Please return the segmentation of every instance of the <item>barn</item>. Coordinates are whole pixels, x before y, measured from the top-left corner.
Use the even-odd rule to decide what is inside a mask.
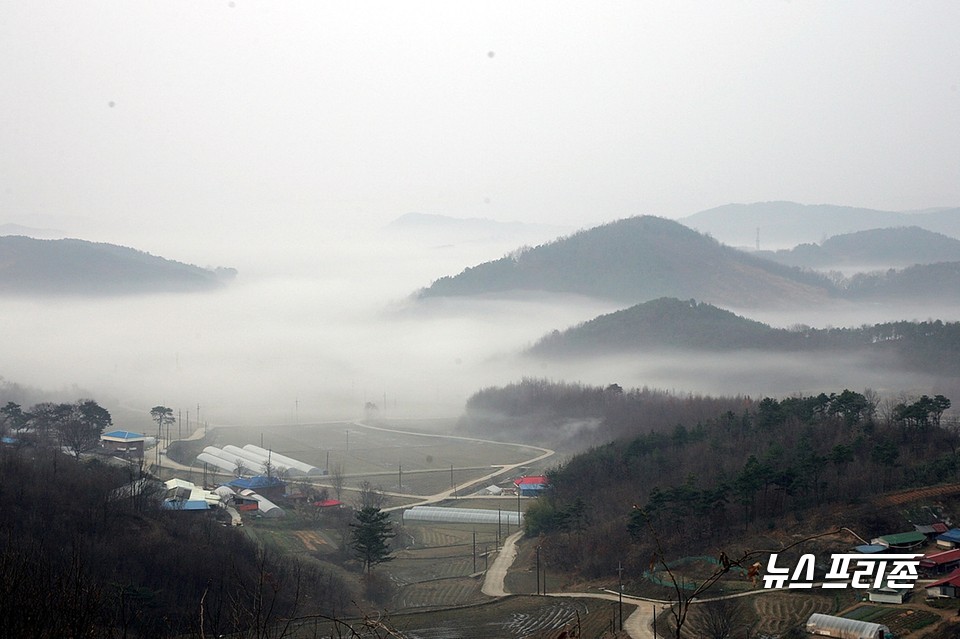
[[[888,635],[892,634],[888,627],[880,624],[864,621],[839,617],[817,613],[813,613],[806,623],[806,631],[811,634],[822,636],[834,637],[840,639],[884,639]]]
[[[547,486],[547,478],[544,476],[526,476],[513,481],[520,495],[525,496],[538,496]]]

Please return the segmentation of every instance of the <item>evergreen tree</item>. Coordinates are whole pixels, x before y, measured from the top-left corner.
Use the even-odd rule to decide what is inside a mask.
[[[350,524],[352,529],[351,536],[352,540],[350,546],[356,556],[363,564],[365,571],[369,574],[373,566],[392,560],[390,553],[389,540],[395,536],[392,525],[389,519],[389,514],[376,507],[368,506],[356,511],[356,522]]]

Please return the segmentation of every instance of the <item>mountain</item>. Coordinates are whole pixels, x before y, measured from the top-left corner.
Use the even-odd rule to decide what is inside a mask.
[[[29,227],[13,223],[0,224],[0,236],[20,235],[40,239],[61,239],[67,235],[62,231],[53,229]]]
[[[807,205],[790,202],[763,202],[748,204],[730,204],[703,211],[681,219],[682,223],[730,245],[754,247],[758,241],[761,248],[785,248],[804,243],[816,243],[832,236],[879,228],[914,226],[960,239],[960,208],[933,209],[916,212],[898,212],[823,204]]]
[[[831,237],[819,244],[802,244],[794,248],[775,251],[757,251],[754,255],[767,258],[785,265],[811,269],[856,268],[862,270],[898,268],[920,264],[931,264],[939,262],[960,262],[960,240],[914,226],[861,231]]]
[[[74,239],[41,240],[20,236],[0,236],[0,293],[33,294],[123,294],[165,292],[181,292],[211,290],[222,286],[225,280],[236,274],[232,269],[210,270],[169,260],[127,247]]]
[[[687,349],[712,351],[753,348],[763,345],[775,346],[778,331],[763,323],[747,319],[709,304],[670,298],[661,298],[601,316],[564,331],[555,331],[539,340],[530,350],[530,354],[537,356],[558,356],[587,355],[628,351],[660,351],[670,349]]]
[[[541,338],[526,354],[539,358],[578,357],[625,353],[658,352],[682,350],[702,352],[739,351],[749,350],[773,353],[865,354],[904,369],[953,376],[960,375],[960,322],[891,322],[853,328],[814,329],[807,327],[780,329],[742,317],[708,304],[663,298],[604,315],[563,331],[555,331]]]
[[[494,294],[527,291],[570,293],[633,303],[661,297],[694,298],[737,306],[773,305],[788,300],[793,303],[812,303],[825,300],[833,293],[833,287],[826,278],[748,255],[673,221],[651,216],[640,216],[621,220],[591,229],[467,269],[454,277],[442,277],[417,294],[421,298]]]

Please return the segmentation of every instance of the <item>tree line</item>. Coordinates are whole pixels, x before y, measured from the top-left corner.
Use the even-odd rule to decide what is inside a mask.
[[[567,399],[578,396],[593,398],[579,406],[573,417],[598,416],[595,432],[617,436],[576,455],[548,472],[550,490],[529,506],[525,521],[527,535],[545,535],[550,564],[593,577],[607,574],[618,561],[632,562],[633,575],[642,572],[651,551],[645,525],[664,532],[664,549],[679,552],[692,542],[715,547],[744,533],[760,531],[802,521],[812,513],[838,504],[857,505],[890,490],[960,480],[960,434],[955,424],[943,418],[951,400],[940,395],[883,402],[874,392],[844,391],[778,399],[675,397],[647,390],[625,391],[614,385],[604,388],[551,383],[539,381],[503,388],[500,406],[512,419],[521,420],[524,412],[539,423],[537,437],[550,442],[549,429],[561,423]],[[474,398],[474,405],[492,405],[498,391],[490,389]],[[546,410],[552,396],[560,399],[553,410]],[[721,408],[710,417],[698,417],[710,408]],[[860,522],[868,529],[876,522]]]

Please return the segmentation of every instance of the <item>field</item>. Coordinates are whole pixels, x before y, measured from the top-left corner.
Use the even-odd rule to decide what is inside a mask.
[[[842,614],[843,617],[881,624],[889,627],[895,636],[901,637],[939,622],[942,616],[930,611],[912,608],[864,605]]]
[[[204,445],[216,446],[256,444],[320,468],[335,468],[339,465],[343,469],[346,491],[354,490],[364,480],[388,493],[401,493],[413,496],[428,496],[481,478],[496,470],[495,466],[519,464],[539,454],[536,449],[514,445],[444,438],[423,428],[435,428],[436,424],[411,422],[396,426],[417,434],[396,433],[344,422],[265,428],[226,427],[213,430]],[[329,478],[317,478],[316,483],[330,486]]]
[[[627,636],[614,633],[617,611],[617,602],[586,599],[554,598],[530,596],[513,596],[502,599],[454,609],[392,614],[382,620],[399,631],[408,639],[556,639],[566,632],[571,636],[611,639]],[[321,634],[326,630],[322,625],[303,627],[298,637],[330,636]],[[625,607],[624,615],[629,615],[633,607]]]

